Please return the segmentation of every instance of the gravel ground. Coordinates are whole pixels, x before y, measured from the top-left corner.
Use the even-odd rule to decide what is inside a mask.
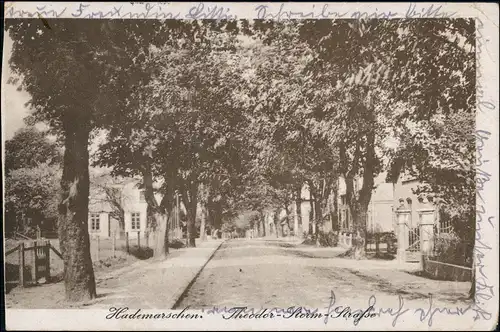
[[[431,280],[417,275],[412,269],[398,267],[394,261],[366,260],[358,261],[336,257],[341,253],[342,249],[306,247],[277,240],[244,239],[234,239],[223,244],[192,286],[179,307],[203,308],[244,306],[258,308],[301,306],[311,308],[324,308],[328,306],[333,291],[337,303],[368,303],[369,297],[375,294],[377,301],[397,302],[400,295],[406,302],[414,303],[419,306],[428,303],[430,294],[435,303],[466,305],[465,297],[470,286],[470,282],[455,282]]]

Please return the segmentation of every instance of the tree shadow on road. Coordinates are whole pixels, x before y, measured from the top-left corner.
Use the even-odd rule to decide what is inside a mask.
[[[275,246],[285,248],[292,248],[297,246],[294,244],[289,243],[278,240],[266,240],[265,239],[264,244],[271,246]]]

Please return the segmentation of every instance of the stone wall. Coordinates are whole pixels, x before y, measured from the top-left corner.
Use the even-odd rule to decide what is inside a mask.
[[[423,265],[424,273],[431,277],[435,279],[453,281],[471,281],[472,277],[472,272],[471,268],[436,261],[431,258],[424,257],[423,261]]]

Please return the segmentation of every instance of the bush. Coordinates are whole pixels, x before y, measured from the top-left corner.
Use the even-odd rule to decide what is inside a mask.
[[[177,249],[186,247],[185,246],[185,242],[177,238],[173,238],[169,243],[169,248]]]
[[[320,246],[336,247],[338,244],[338,233],[336,232],[330,231],[327,233],[320,231],[318,234]]]
[[[434,246],[432,254],[432,258],[436,260],[441,262],[463,266],[471,267],[472,265],[473,243],[464,242],[454,233],[442,233],[435,237]]]
[[[318,243],[323,247],[334,247],[338,246],[338,238],[339,240],[338,232],[332,230],[328,232],[323,232],[325,231],[318,230],[316,234],[309,234],[305,230],[303,233],[303,240],[302,244],[310,245],[314,245]]]
[[[306,233],[308,232],[304,232],[304,240],[303,244],[307,244],[311,245],[314,244],[319,243],[320,246],[325,247],[336,247],[338,244],[338,235],[336,232],[332,231],[327,232],[319,231],[315,234],[311,235]]]

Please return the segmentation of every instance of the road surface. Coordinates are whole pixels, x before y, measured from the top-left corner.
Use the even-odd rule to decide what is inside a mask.
[[[196,280],[177,307],[182,308],[189,306],[194,309],[221,307],[245,306],[251,308],[286,308],[290,307],[325,308],[330,304],[333,294],[337,304],[366,306],[371,296],[375,296],[378,303],[389,303],[396,306],[400,295],[406,301],[418,301],[425,305],[431,293],[434,302],[455,303],[464,300],[471,283],[463,282],[436,281],[421,277],[414,272],[400,269],[394,261],[378,261],[368,260],[358,261],[336,257],[342,249],[307,247],[277,239],[233,239],[224,243]]]

